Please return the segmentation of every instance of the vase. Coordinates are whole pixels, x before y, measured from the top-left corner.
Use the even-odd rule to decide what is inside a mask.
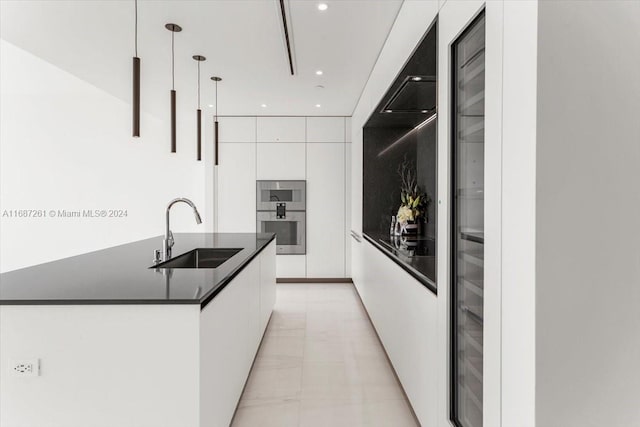
[[[420,228],[420,224],[418,222],[414,221],[409,221],[403,224],[402,225],[402,235],[405,236],[418,236]]]

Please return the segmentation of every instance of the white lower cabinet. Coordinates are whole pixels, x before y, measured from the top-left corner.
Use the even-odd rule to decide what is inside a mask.
[[[276,257],[276,246],[274,241],[268,247],[264,249],[261,255],[260,270],[260,334],[264,331],[270,318],[276,299],[276,263],[273,261]]]
[[[358,241],[353,236],[349,236],[350,241],[351,263],[351,278],[363,302],[366,298],[366,287],[363,278],[362,270],[363,262],[363,243]]]
[[[200,427],[222,427],[230,424],[263,334],[275,302],[275,241],[270,244],[225,287],[200,313]]]
[[[429,290],[367,241],[363,241],[354,248],[354,273],[357,269],[358,250],[362,248],[362,279],[356,279],[356,286],[370,317],[415,412],[422,426],[428,427],[435,426],[437,421],[437,370],[438,366],[437,337],[437,297]]]
[[[345,199],[345,143],[308,143],[307,149],[307,276],[313,278],[345,278],[345,224],[346,220]]]
[[[306,270],[306,255],[278,255],[276,258],[277,278],[303,278],[307,277]]]

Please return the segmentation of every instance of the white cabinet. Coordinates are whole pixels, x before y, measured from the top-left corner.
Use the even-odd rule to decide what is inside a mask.
[[[219,117],[219,142],[256,142],[256,117]]]
[[[307,147],[307,276],[314,278],[340,278],[345,277],[345,222],[346,218],[345,203],[345,143],[309,143]]]
[[[216,182],[217,192],[217,199],[215,208],[218,214],[217,221],[217,232],[256,232],[256,143],[219,143],[219,163]]]
[[[257,142],[306,142],[306,122],[305,117],[257,117]]]
[[[276,245],[274,240],[264,249],[260,259],[260,323],[259,334],[262,335],[270,318],[276,299],[276,265],[275,261],[276,255]]]
[[[229,425],[240,397],[266,326],[266,320],[270,316],[275,298],[275,276],[274,272],[275,242],[272,242],[223,289],[200,313],[200,426],[221,427]]]
[[[306,142],[345,142],[345,117],[307,117],[307,123]]]
[[[363,250],[362,257],[368,261],[363,272],[364,292],[361,291],[363,285],[358,285],[358,289],[375,328],[384,346],[402,385],[421,424],[427,427],[437,426],[438,378],[438,345],[437,320],[438,314],[437,297],[429,290],[368,242],[360,243]]]
[[[306,155],[305,157],[306,145],[304,142],[294,143],[270,143],[257,143],[257,161],[256,178],[259,180],[304,180],[306,177]]]
[[[351,194],[350,198],[351,206],[351,230],[361,234],[362,232],[362,222],[363,184],[363,139],[362,124],[366,118],[360,117],[354,117],[353,126],[350,131],[352,137],[351,148]]]
[[[256,232],[256,180],[307,180],[307,255],[277,255],[277,277],[288,278],[339,278],[350,277],[350,244],[348,236],[351,228],[352,189],[347,187],[351,179],[351,145],[344,142],[352,139],[351,133],[350,118],[342,117],[220,117],[219,165],[215,170],[215,180],[213,209],[217,214],[215,220],[215,232]],[[359,219],[361,215],[361,208],[354,213]],[[362,186],[362,180],[358,179],[354,185]],[[360,189],[354,195],[361,198],[362,193]],[[355,174],[363,172],[361,167]],[[355,229],[360,232],[360,225]]]
[[[351,148],[352,144],[346,142],[345,147],[345,210],[346,214],[345,216],[344,233],[343,233],[345,241],[345,277],[349,278],[352,277],[351,268],[351,257],[352,257],[350,232],[351,228],[351,195],[352,191],[351,186]]]
[[[352,124],[353,122],[352,117],[346,117],[345,120],[345,142],[352,142]]]
[[[278,255],[276,258],[276,270],[278,278],[303,278],[307,277],[306,268],[306,255]]]

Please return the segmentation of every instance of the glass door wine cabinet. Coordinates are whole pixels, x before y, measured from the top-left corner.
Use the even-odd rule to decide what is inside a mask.
[[[484,140],[485,42],[485,20],[483,14],[476,18],[452,45],[452,203],[452,247],[451,302],[452,325],[451,332],[451,419],[458,427],[481,427],[483,423],[483,289],[484,267]]]

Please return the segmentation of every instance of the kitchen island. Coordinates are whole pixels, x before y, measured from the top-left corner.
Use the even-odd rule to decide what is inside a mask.
[[[234,249],[235,254],[215,268],[154,268],[153,253],[162,246],[162,237],[157,237],[14,271],[0,275],[0,425],[11,427],[34,425],[42,427],[109,426],[224,426],[229,425],[275,302],[275,240],[272,234],[233,233],[221,234],[180,233],[175,235],[172,260],[194,249],[211,248]],[[20,364],[33,367],[33,373],[19,373],[14,368]]]

